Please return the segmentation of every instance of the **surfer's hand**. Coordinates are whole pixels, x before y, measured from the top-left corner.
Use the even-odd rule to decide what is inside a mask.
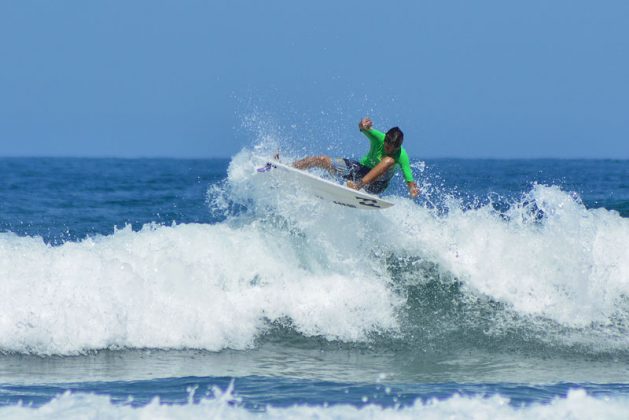
[[[409,193],[412,198],[416,198],[419,195],[420,191],[416,184],[413,182],[409,183],[408,182]]]
[[[351,181],[348,181],[347,183],[347,187],[348,187],[355,190],[359,190],[361,186],[360,187],[359,183]]]
[[[359,123],[359,130],[363,131],[364,130],[370,130],[373,124],[370,118],[368,117],[364,117]]]

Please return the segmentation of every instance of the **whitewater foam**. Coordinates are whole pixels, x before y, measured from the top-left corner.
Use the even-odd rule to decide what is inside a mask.
[[[232,160],[229,173],[230,199],[244,203],[248,199],[249,213],[258,219],[267,212],[280,215],[298,226],[309,240],[320,239],[328,255],[338,254],[340,249],[349,247],[356,251],[365,264],[372,264],[375,272],[384,262],[377,256],[388,255],[414,256],[434,263],[441,272],[461,282],[471,297],[482,296],[503,304],[524,322],[535,321],[541,329],[548,329],[548,322],[556,324],[556,330],[563,329],[561,341],[602,347],[621,348],[629,344],[626,334],[629,322],[629,221],[614,211],[586,208],[575,193],[563,191],[559,187],[536,184],[504,212],[497,211],[492,202],[470,208],[446,193],[438,199],[446,203],[447,211],[443,212],[428,208],[402,197],[389,197],[397,206],[377,214],[366,214],[311,201],[294,186],[281,185],[281,180],[252,175],[255,153],[244,150]],[[508,325],[502,327],[488,326],[488,332],[509,329]],[[381,270],[383,281],[389,281],[391,273]],[[512,316],[488,322],[511,322]],[[587,335],[573,332],[587,329]]]
[[[446,216],[435,218],[407,204],[397,207],[398,214],[392,216],[405,220],[406,235],[402,250],[428,253],[441,267],[454,275],[469,287],[491,298],[508,304],[519,313],[544,317],[566,326],[580,328],[597,323],[607,325],[618,319],[628,320],[629,270],[629,220],[622,218],[615,212],[602,209],[587,209],[571,195],[555,187],[536,185],[525,200],[534,202],[544,217],[539,221],[539,213],[531,215],[527,206],[515,205],[505,214],[497,213],[490,204],[477,209],[462,210],[457,206],[451,206]]]
[[[352,342],[368,342],[375,333],[391,337],[414,336],[423,347],[417,326],[403,324],[404,313],[420,310],[407,302],[410,287],[421,288],[423,283],[450,281],[459,284],[463,297],[448,296],[440,305],[456,313],[456,298],[475,309],[451,318],[445,326],[428,315],[419,321],[434,330],[457,331],[467,325],[478,325],[476,341],[504,334],[516,328],[526,328],[534,339],[561,345],[584,345],[596,351],[624,350],[629,342],[629,221],[613,211],[586,208],[574,195],[554,186],[537,185],[505,212],[499,212],[490,204],[469,208],[447,195],[448,212],[437,211],[403,197],[387,197],[397,205],[382,212],[361,212],[318,201],[271,173],[256,173],[258,150],[244,150],[231,160],[226,181],[210,186],[208,200],[212,211],[220,213],[224,220],[213,224],[147,225],[137,232],[128,227],[107,235],[51,246],[38,237],[19,237],[8,232],[0,235],[0,351],[43,354],[72,354],[104,348],[192,348],[212,350],[249,348],[274,325],[286,326],[305,336]],[[408,258],[409,264],[392,266],[391,257]],[[501,308],[488,316],[483,307],[495,303]],[[427,261],[432,269],[420,271]]]
[[[590,396],[583,390],[571,390],[565,398],[557,398],[548,404],[532,404],[521,407],[515,407],[509,404],[509,400],[499,395],[488,397],[465,397],[456,395],[442,400],[434,399],[424,403],[418,399],[412,406],[404,407],[384,408],[380,406],[368,404],[362,407],[347,405],[320,406],[298,405],[286,408],[266,407],[264,411],[264,418],[315,418],[319,419],[334,418],[360,419],[369,418],[384,418],[401,419],[424,418],[432,419],[451,418],[555,419],[560,418],[588,419],[593,418],[624,419],[629,408],[629,401],[626,397],[598,398]],[[238,405],[238,400],[227,390],[224,394],[216,390],[214,398],[206,398],[196,404],[191,402],[183,405],[161,404],[158,398],[143,407],[113,404],[108,397],[85,394],[72,394],[68,392],[39,408],[32,408],[18,405],[0,408],[0,416],[20,418],[122,418],[128,419],[143,418],[206,418],[239,419],[259,418],[260,413],[246,410]]]
[[[395,328],[395,297],[377,277],[367,271],[356,271],[357,277],[344,276],[335,270],[302,266],[290,239],[274,237],[253,225],[234,228],[225,225],[146,226],[137,233],[126,227],[109,236],[96,237],[55,247],[47,245],[39,238],[23,238],[10,234],[0,235],[0,271],[2,299],[0,305],[0,347],[3,351],[30,352],[41,354],[71,354],[93,349],[114,348],[196,348],[212,350],[227,348],[243,349],[252,346],[256,337],[264,332],[271,322],[289,320],[296,330],[305,335],[320,335],[329,339],[362,340],[373,330]]]

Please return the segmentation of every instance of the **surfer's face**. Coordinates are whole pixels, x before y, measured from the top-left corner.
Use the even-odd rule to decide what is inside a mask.
[[[388,155],[391,155],[396,153],[399,149],[399,147],[395,147],[394,145],[390,143],[385,141],[384,146],[384,153]]]

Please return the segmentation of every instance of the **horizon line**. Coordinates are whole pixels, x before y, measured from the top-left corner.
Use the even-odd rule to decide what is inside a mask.
[[[199,157],[187,156],[101,156],[79,155],[0,155],[0,159],[75,159],[132,160],[229,160],[234,156],[203,156]],[[428,160],[589,160],[612,161],[622,161],[629,160],[629,157],[555,157],[551,156],[529,157],[499,157],[483,156],[473,157],[451,156],[426,156],[419,158],[411,156],[411,159]]]

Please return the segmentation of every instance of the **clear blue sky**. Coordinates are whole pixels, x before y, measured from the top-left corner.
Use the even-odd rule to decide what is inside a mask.
[[[406,132],[406,148],[413,157],[542,157],[629,158],[629,1],[534,0],[530,1],[292,1],[168,1],[2,0],[0,4],[0,156],[229,157],[255,139],[252,133],[241,128],[243,119],[252,113],[264,115],[280,127],[292,127],[291,137],[322,148],[330,142],[349,142],[345,149],[364,151],[356,130],[357,119],[368,113],[380,129],[398,125]]]

